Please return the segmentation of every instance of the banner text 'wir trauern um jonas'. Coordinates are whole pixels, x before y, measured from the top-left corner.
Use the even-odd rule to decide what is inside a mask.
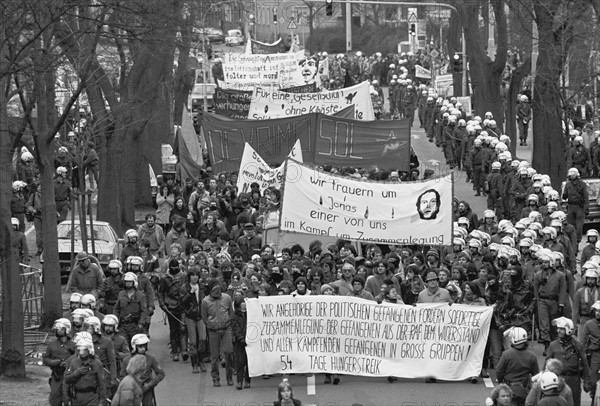
[[[280,373],[334,373],[369,376],[392,376],[408,378],[431,377],[447,380],[462,380],[479,374],[481,367],[492,314],[492,308],[461,305],[429,304],[414,306],[382,304],[351,297],[329,296],[275,296],[247,300],[248,326],[246,341],[249,366],[251,376]]]
[[[291,171],[295,176],[284,175],[284,180],[280,228],[285,231],[310,234],[318,236],[334,236],[342,239],[385,244],[404,245],[418,244],[441,245],[450,244],[452,235],[452,175],[421,182],[394,182],[366,181],[331,174],[305,164],[288,159],[286,163],[286,171]]]

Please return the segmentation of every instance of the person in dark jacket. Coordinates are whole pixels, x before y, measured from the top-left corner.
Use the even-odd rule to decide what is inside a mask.
[[[577,236],[577,243],[581,242],[584,219],[589,213],[589,196],[586,184],[580,179],[579,171],[575,168],[569,168],[567,176],[568,179],[565,185],[562,195],[562,199],[568,204],[567,209],[567,223],[575,225]]]
[[[175,259],[170,259],[168,271],[160,281],[158,292],[159,306],[167,316],[169,325],[171,350],[172,360],[176,362],[179,361],[180,350],[184,361],[187,361],[189,356],[187,350],[187,336],[186,338],[187,329],[184,320],[183,322],[184,314],[181,305],[182,294],[181,290],[186,282],[186,275],[180,268],[179,262]]]
[[[201,304],[204,297],[204,286],[199,284],[200,273],[198,266],[191,266],[188,272],[188,282],[183,285],[181,292],[181,306],[185,315],[188,338],[188,349],[191,361],[193,373],[206,372],[206,369],[202,361],[204,357],[204,351],[206,347],[206,328],[201,316]]]
[[[56,336],[56,340],[50,341],[47,346],[46,351],[43,357],[43,363],[51,368],[51,375],[49,379],[50,393],[48,401],[51,406],[59,406],[63,404],[63,389],[62,391],[64,373],[67,365],[67,359],[75,353],[75,347],[69,334],[71,329],[71,324],[68,319],[62,318],[56,320],[52,329]]]
[[[497,366],[496,371],[498,382],[507,384],[513,392],[513,399],[515,405],[522,406],[524,404],[528,391],[531,386],[531,377],[539,373],[539,367],[536,355],[531,351],[527,349],[527,331],[519,327],[514,327],[510,333],[511,349],[504,351]]]
[[[572,335],[575,330],[573,322],[565,316],[552,320],[557,329],[558,339],[550,343],[547,352],[547,359],[554,358],[559,359],[563,364],[563,368],[561,376],[572,391],[573,399],[573,406],[581,406],[581,381],[583,380],[584,391],[588,392],[592,390],[589,373],[589,369],[586,355],[582,344]]]
[[[231,321],[233,340],[234,357],[237,380],[237,389],[240,390],[244,387],[246,388],[250,388],[250,381],[247,356],[245,348],[246,346],[246,336],[247,320],[246,303],[243,299],[235,301],[235,311]]]

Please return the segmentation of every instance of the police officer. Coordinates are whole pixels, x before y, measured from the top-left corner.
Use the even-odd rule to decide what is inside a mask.
[[[73,292],[70,297],[69,302],[69,309],[67,310],[63,313],[63,317],[70,319],[71,317],[71,313],[76,309],[77,309],[81,307],[81,300],[82,296],[81,294],[77,292]]]
[[[128,342],[136,334],[140,333],[145,327],[148,312],[147,299],[145,295],[137,290],[138,283],[137,278],[132,272],[128,272],[123,276],[124,285],[124,289],[119,292],[118,298],[114,308],[114,314],[119,320],[121,326],[120,333]]]
[[[139,253],[138,238],[139,236],[137,231],[133,229],[130,229],[126,231],[125,235],[127,242],[122,251],[120,259],[122,263],[126,263],[127,258],[130,256],[139,256],[140,252]]]
[[[75,308],[71,314],[71,320],[72,326],[70,334],[71,338],[75,337],[77,333],[84,331],[84,321],[86,317],[93,316],[93,312],[88,309]]]
[[[107,314],[112,314],[115,305],[117,301],[119,292],[123,289],[123,280],[122,265],[119,260],[111,260],[108,265],[108,276],[104,281],[99,293],[102,303],[101,310]]]
[[[600,293],[597,285],[598,277],[597,269],[595,264],[587,262],[582,267],[584,286],[576,291],[573,302],[573,321],[576,326],[579,326],[578,331],[578,337],[581,341],[583,337],[583,328],[588,321],[594,318],[592,307],[592,305],[600,300]]]
[[[498,382],[507,384],[511,389],[513,393],[513,404],[520,406],[524,405],[529,390],[531,386],[531,377],[539,373],[539,367],[536,355],[531,351],[527,349],[527,331],[519,326],[511,329],[510,336],[511,348],[503,353],[497,366],[496,371]]]
[[[102,327],[100,319],[96,317],[90,317],[85,320],[84,325],[87,332],[91,334],[94,347],[95,357],[102,363],[105,376],[104,379],[106,386],[106,392],[108,393],[112,392],[111,388],[115,388],[118,385],[117,378],[116,357],[113,343],[109,338],[102,335]]]
[[[94,345],[92,337],[89,333],[81,333],[76,345],[77,356],[70,358],[64,378],[64,382],[68,387],[69,400],[72,406],[104,405],[106,402],[106,386],[102,364],[94,355]]]
[[[575,225],[577,236],[577,243],[581,242],[583,225],[585,216],[589,214],[589,197],[586,184],[580,179],[580,175],[577,168],[569,168],[567,176],[567,181],[563,190],[562,199],[568,204],[567,209],[567,223]]]
[[[96,307],[97,302],[95,296],[91,294],[86,294],[82,296],[81,301],[81,309],[90,309],[93,313],[93,315],[99,319],[101,319],[105,316],[103,314],[97,310],[97,305]]]
[[[107,314],[102,321],[102,334],[107,338],[111,340],[113,345],[115,355],[117,372],[117,377],[120,376],[120,367],[123,360],[130,351],[129,346],[125,338],[121,335],[117,334],[118,328],[118,318],[113,314]]]
[[[144,334],[138,334],[132,337],[131,344],[132,352],[124,358],[121,368],[121,377],[127,376],[127,366],[131,358],[136,355],[141,355],[146,357],[146,371],[141,375],[139,380],[142,384],[143,397],[142,402],[142,406],[155,406],[156,404],[154,389],[164,378],[165,374],[158,362],[153,356],[147,353],[148,349],[149,338]]]
[[[583,344],[589,362],[590,372],[590,377],[592,388],[591,397],[594,398],[596,385],[599,377],[600,363],[600,301],[596,301],[592,306],[592,310],[594,314],[594,318],[587,321],[583,327],[581,344]]]
[[[170,335],[171,355],[174,362],[179,361],[180,350],[185,362],[189,356],[187,349],[187,328],[185,322],[185,316],[181,305],[181,301],[183,297],[181,290],[187,280],[186,274],[180,269],[178,260],[172,259],[169,263],[169,267],[168,271],[160,281],[158,291],[159,306],[167,316],[169,327]]]
[[[563,377],[566,383],[571,389],[573,396],[574,406],[580,406],[581,402],[581,380],[583,380],[585,391],[591,390],[588,365],[583,346],[576,338],[572,336],[574,329],[574,325],[572,321],[564,316],[553,320],[553,323],[557,329],[558,339],[550,343],[547,352],[546,360],[553,358],[559,359],[563,364],[563,369],[560,376]]]
[[[60,318],[55,321],[52,330],[55,333],[56,339],[49,342],[47,346],[46,351],[43,357],[43,363],[51,368],[51,375],[49,381],[50,388],[49,403],[52,406],[62,406],[63,402],[62,389],[63,380],[66,367],[66,362],[69,357],[75,353],[75,347],[70,337],[71,323],[67,318]]]
[[[12,233],[12,249],[14,254],[17,258],[19,263],[29,264],[29,254],[27,242],[26,238],[24,234],[20,229],[20,221],[15,217],[11,217]]]
[[[540,342],[544,343],[545,351],[552,339],[550,324],[552,320],[561,316],[567,299],[566,282],[565,275],[554,268],[554,259],[550,255],[543,253],[539,258],[542,269],[535,274],[534,279],[534,289],[537,302],[538,315],[539,319]]]
[[[148,316],[144,324],[144,333],[148,334],[152,315],[154,314],[155,304],[154,306],[155,298],[155,292],[152,283],[143,271],[143,261],[141,257],[137,256],[129,256],[126,261],[126,272],[132,272],[136,275],[138,284],[137,289],[139,291],[146,295],[148,311]]]

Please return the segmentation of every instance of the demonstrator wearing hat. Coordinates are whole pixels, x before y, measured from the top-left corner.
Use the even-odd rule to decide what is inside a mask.
[[[444,303],[442,302],[452,303],[452,299],[448,290],[439,286],[439,277],[437,271],[431,270],[427,272],[425,280],[426,284],[426,289],[419,293],[417,303]]]
[[[104,281],[104,275],[99,266],[94,263],[91,263],[90,257],[87,252],[83,251],[77,254],[76,259],[77,264],[71,272],[67,285],[67,291],[72,292],[77,292],[83,295],[90,293],[94,295],[98,300],[99,294],[98,290],[101,288]]]

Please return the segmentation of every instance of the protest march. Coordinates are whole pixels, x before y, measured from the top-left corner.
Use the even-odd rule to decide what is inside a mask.
[[[68,274],[69,309],[55,323],[42,362],[50,368],[50,404],[121,404],[123,397],[135,392],[137,405],[156,405],[162,388],[177,383],[166,373],[165,359],[187,373],[205,375],[212,387],[235,386],[237,390],[252,390],[260,380],[282,375],[282,392],[289,377],[309,376],[320,385],[351,385],[355,376],[399,384],[422,379],[433,388],[442,381],[495,386],[488,405],[582,405],[582,397],[596,399],[600,367],[600,233],[584,223],[598,204],[589,176],[600,173],[600,131],[589,127],[568,129],[568,171],[562,179],[552,179],[516,154],[516,143],[488,110],[483,112],[470,96],[452,97],[453,74],[433,76],[423,53],[315,53],[248,38],[245,53],[225,52],[215,63],[211,111],[185,111],[173,141],[174,170],[158,179],[151,210],[121,236],[122,248],[105,258],[80,245]],[[39,174],[30,151],[25,147],[15,154],[16,170],[11,218],[19,263],[29,264],[25,225],[36,230],[37,258],[42,252]],[[55,152],[55,191],[58,217],[63,223],[72,208],[65,203],[79,181],[91,196],[102,176],[93,142],[86,147],[85,174],[75,179],[72,169],[78,134],[72,132]],[[531,94],[519,93],[519,146],[527,144]],[[417,156],[415,142],[421,150],[439,153],[444,160],[433,165]],[[468,183],[469,200],[458,196],[457,183]],[[557,403],[543,403],[549,397],[561,398]],[[508,403],[497,402],[503,392]]]

